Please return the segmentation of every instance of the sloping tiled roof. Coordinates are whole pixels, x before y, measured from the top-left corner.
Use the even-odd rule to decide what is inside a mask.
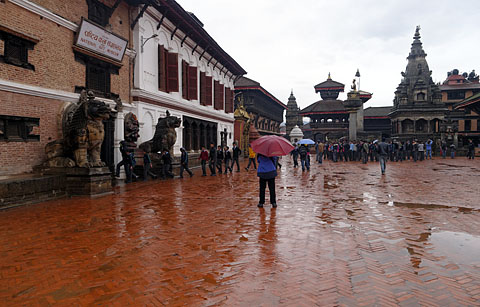
[[[480,93],[478,93],[456,104],[454,108],[456,109],[463,108],[472,104],[474,104],[480,102]]]
[[[365,109],[364,110],[364,117],[388,117],[388,114],[391,112],[392,108],[391,106],[386,106],[388,107],[369,107]]]
[[[335,89],[339,89],[341,88],[342,93],[345,85],[339,82],[335,81],[331,79],[327,79],[327,80],[316,85],[314,87],[316,91],[321,90]]]
[[[300,114],[305,115],[311,114],[334,113],[348,113],[345,109],[341,100],[320,100],[308,106],[299,112]]]
[[[247,90],[257,90],[261,92],[270,99],[274,101],[284,108],[285,109],[287,109],[287,106],[274,96],[261,86],[259,82],[253,80],[242,76],[235,82],[234,86],[236,91]]]
[[[458,83],[460,84],[446,85],[440,85],[439,87],[441,91],[453,90],[464,89],[480,89],[480,83]]]

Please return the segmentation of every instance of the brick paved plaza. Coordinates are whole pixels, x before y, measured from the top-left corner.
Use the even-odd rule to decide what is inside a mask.
[[[94,305],[135,306],[211,306],[316,306],[395,306],[480,306],[480,160],[470,161],[464,158],[417,162],[388,163],[386,176],[381,177],[379,163],[325,163],[321,166],[313,165],[311,171],[303,173],[284,158],[277,182],[278,208],[272,210],[268,200],[264,209],[257,209],[257,177],[253,171],[202,178],[198,168],[193,178],[145,182],[117,187],[115,195],[92,200],[85,198],[66,199],[0,211],[0,306]]]

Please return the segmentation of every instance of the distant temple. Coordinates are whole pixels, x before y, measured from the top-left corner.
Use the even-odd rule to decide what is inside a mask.
[[[433,81],[431,77],[432,72],[430,70],[426,58],[427,54],[424,52],[420,38],[420,27],[418,26],[415,31],[414,40],[411,46],[411,50],[407,58],[408,60],[406,71],[402,73],[402,79],[395,92],[394,105],[392,111],[389,115],[392,121],[392,136],[404,139],[418,138],[420,140],[425,140],[439,135],[441,122],[445,119],[445,114],[447,111],[445,104],[442,100],[441,90]]]

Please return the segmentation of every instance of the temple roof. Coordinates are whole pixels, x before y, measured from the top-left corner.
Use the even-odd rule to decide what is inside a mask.
[[[384,107],[369,107],[365,109],[364,110],[364,118],[368,117],[379,118],[388,118],[388,114],[391,112],[392,108],[392,106],[388,106]]]
[[[460,102],[455,105],[454,109],[462,109],[469,106],[476,105],[480,110],[480,93],[478,93]]]
[[[274,96],[261,86],[259,82],[253,80],[246,77],[242,76],[235,82],[234,86],[236,91],[249,90],[254,90],[259,91],[270,99],[272,100],[281,106],[285,109],[287,109],[287,106]]]
[[[343,92],[344,91],[344,87],[345,85],[339,82],[332,80],[329,75],[328,79],[325,81],[318,84],[314,86],[315,90],[316,93],[320,91],[331,90],[339,91]]]
[[[320,100],[308,106],[299,112],[299,114],[304,115],[320,114],[337,113],[348,113],[345,109],[341,100]]]

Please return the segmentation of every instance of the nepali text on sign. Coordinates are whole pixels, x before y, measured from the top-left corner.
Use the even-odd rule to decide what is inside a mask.
[[[127,45],[127,40],[109,32],[83,18],[81,23],[75,44],[82,47],[93,51],[117,61],[121,62]]]

